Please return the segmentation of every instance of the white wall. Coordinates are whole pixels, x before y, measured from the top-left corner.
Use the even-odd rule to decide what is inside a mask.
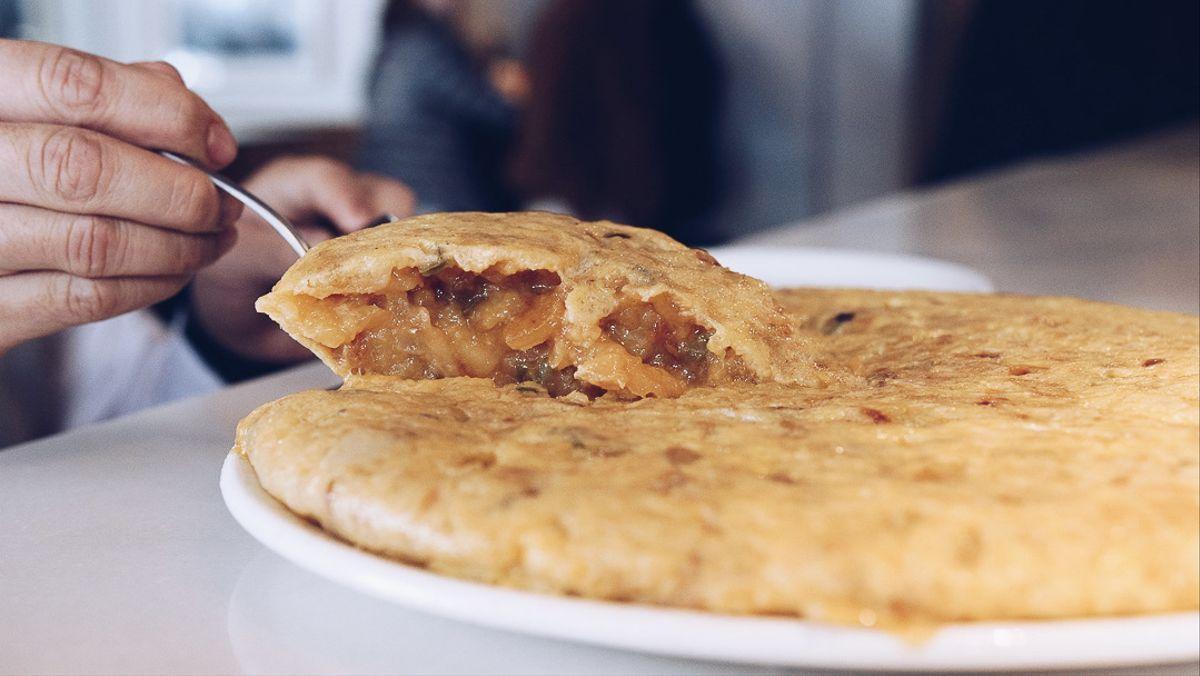
[[[248,60],[230,63],[196,57],[175,49],[179,35],[178,10],[181,0],[26,0],[22,5],[26,36],[67,45],[122,61],[167,60],[179,67],[187,82],[224,116],[241,140],[253,140],[284,133],[291,129],[355,125],[361,116],[366,70],[378,42],[379,20],[384,0],[291,0],[301,31],[301,55],[289,60]]]

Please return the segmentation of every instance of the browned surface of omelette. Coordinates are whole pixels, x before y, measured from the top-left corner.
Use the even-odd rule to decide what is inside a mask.
[[[302,392],[259,408],[239,426],[237,449],[248,457],[266,490],[293,510],[356,545],[445,574],[539,591],[739,613],[768,613],[892,627],[967,620],[1115,615],[1196,609],[1200,592],[1200,429],[1198,425],[1198,318],[1068,299],[956,294],[796,290],[778,294],[825,371],[820,388],[765,384],[692,389],[677,399],[549,398],[533,384],[497,386],[481,379],[410,380],[352,376],[340,392]]]
[[[593,397],[607,392],[626,397],[673,397],[694,386],[773,381],[814,384],[817,378],[799,338],[764,283],[719,266],[706,252],[689,248],[656,231],[605,222],[583,222],[560,214],[532,213],[442,213],[415,217],[323,242],[297,262],[257,305],[340,375],[391,375],[413,379],[465,376],[493,378],[496,383],[535,382],[557,397],[577,392]]]

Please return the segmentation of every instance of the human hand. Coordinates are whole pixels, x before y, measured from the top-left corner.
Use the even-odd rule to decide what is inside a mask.
[[[0,39],[0,221],[0,353],[24,341],[75,325],[110,317],[160,301],[176,293],[194,271],[216,260],[232,246],[237,233],[228,227],[242,212],[238,202],[221,199],[204,173],[168,160],[145,148],[172,150],[216,169],[229,163],[237,153],[236,142],[220,116],[185,86],[176,69],[164,63],[123,64],[44,43]]]
[[[192,288],[191,310],[195,323],[220,347],[240,357],[261,362],[288,363],[311,357],[311,353],[284,333],[270,319],[254,311],[254,301],[269,290],[296,258],[294,251],[259,217],[247,211],[236,224],[239,244],[223,259],[198,274]],[[298,226],[310,245],[360,228],[385,212],[400,218],[413,214],[415,202],[412,192],[400,182],[377,175],[358,173],[343,163],[327,158],[311,156],[282,158],[271,162],[244,182],[244,186]],[[332,223],[335,233],[317,225],[322,218]]]

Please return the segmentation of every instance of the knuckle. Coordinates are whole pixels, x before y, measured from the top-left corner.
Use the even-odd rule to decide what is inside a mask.
[[[77,277],[68,277],[64,283],[61,300],[69,317],[78,322],[87,322],[99,320],[116,314],[120,300],[112,286],[100,283],[95,280]]]
[[[185,133],[204,142],[209,131],[209,126],[212,121],[212,116],[209,112],[209,108],[199,97],[184,89],[186,96],[182,97],[179,104],[179,113],[178,117]]]
[[[67,48],[53,48],[47,53],[39,69],[39,83],[45,100],[53,110],[72,116],[97,112],[104,106],[104,82],[105,70],[102,62],[98,57]]]
[[[208,225],[215,221],[219,210],[218,198],[214,187],[205,176],[196,170],[180,168],[172,183],[167,204],[169,213],[184,221],[199,227]]]
[[[36,158],[31,158],[35,183],[45,192],[67,203],[87,203],[104,191],[108,177],[108,169],[102,145],[98,139],[86,132],[72,128],[61,128],[49,134],[42,144]]]
[[[179,89],[180,95],[175,97],[169,123],[176,134],[189,138],[198,139],[204,143],[211,119],[208,108],[199,97],[180,85]]]
[[[67,227],[66,246],[66,267],[70,273],[86,277],[104,277],[122,268],[127,257],[129,242],[125,229],[115,222],[105,218],[92,216],[81,216],[70,221]]]
[[[182,75],[178,69],[172,64],[166,61],[160,60],[147,63],[148,66],[158,71],[180,84],[184,83]]]

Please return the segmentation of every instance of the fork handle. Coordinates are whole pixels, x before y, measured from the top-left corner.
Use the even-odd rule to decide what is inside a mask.
[[[293,224],[260,199],[223,175],[210,171],[189,159],[171,152],[159,150],[159,154],[171,160],[197,169],[205,173],[218,188],[232,196],[265,220],[288,244],[298,256],[302,256],[311,248]]]

